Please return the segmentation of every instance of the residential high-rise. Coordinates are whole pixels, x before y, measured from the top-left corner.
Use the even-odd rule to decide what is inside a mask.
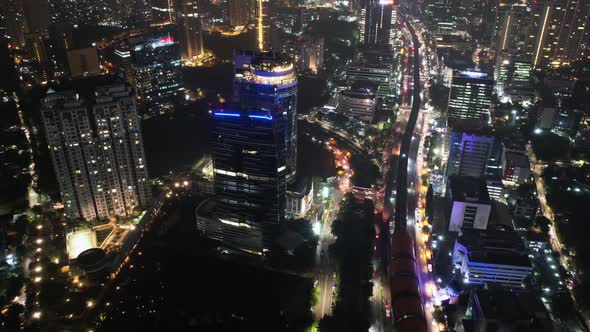
[[[179,15],[179,25],[180,31],[179,35],[181,51],[181,58],[191,60],[204,54],[202,28],[202,18],[198,10],[197,2],[192,0],[184,0],[181,5],[181,9]]]
[[[23,49],[25,46],[25,20],[21,0],[2,0],[0,3],[0,19],[6,30],[6,36],[10,38],[10,42],[13,48]]]
[[[323,69],[325,47],[324,38],[322,37],[316,37],[305,35],[300,38],[299,43],[299,54],[298,61],[299,69],[304,72],[308,72],[314,74],[320,73]]]
[[[223,104],[211,112],[212,125],[211,140],[214,174],[215,198],[215,208],[209,217],[204,217],[203,209],[199,209],[197,221],[198,228],[209,236],[221,241],[227,246],[261,255],[270,249],[281,225],[286,219],[287,163],[289,150],[287,144],[289,115],[280,107],[241,108],[237,106]]]
[[[253,52],[241,51],[235,53],[234,64],[235,68],[234,89],[234,100],[240,104],[243,108],[264,107],[270,108],[274,107],[278,108],[284,112],[287,120],[287,128],[286,145],[288,150],[286,159],[287,179],[291,183],[295,178],[297,159],[297,77],[293,62],[280,53],[264,52]]]
[[[449,122],[455,122],[458,120],[468,120],[477,121],[481,124],[488,124],[490,117],[490,112],[492,104],[492,97],[494,85],[494,81],[488,78],[486,73],[470,70],[472,71],[459,71],[454,74],[452,80],[448,109]]]
[[[229,21],[232,26],[244,26],[248,24],[250,20],[251,14],[250,10],[251,4],[249,3],[253,0],[229,0]]]
[[[120,58],[122,76],[134,87],[140,104],[146,114],[151,115],[173,108],[175,103],[183,89],[181,79],[181,63],[179,45],[173,34],[164,30],[159,30],[154,32],[125,40],[116,47],[115,54]]]
[[[496,16],[494,30],[492,38],[492,49],[496,55],[505,50],[514,50],[526,52],[529,41],[531,17],[529,8],[526,2],[518,2],[502,0],[496,7]]]
[[[446,167],[447,176],[455,175],[477,177],[484,177],[489,172],[488,167],[489,164],[500,164],[500,160],[496,157],[497,144],[496,139],[492,136],[459,132],[453,132],[451,135],[451,140],[448,159]]]
[[[135,208],[148,206],[152,199],[150,191],[140,125],[135,103],[135,98],[131,87],[122,83],[96,88],[93,98],[85,98],[72,91],[56,93],[49,92],[43,103],[41,111],[51,158],[67,216],[71,218],[82,218],[86,220],[108,219],[130,215]]]
[[[397,17],[397,12],[395,4],[393,0],[366,0],[365,5],[361,8],[360,19],[360,39],[365,45],[374,46],[392,46],[394,41],[394,35],[393,30]]]
[[[535,42],[532,51],[532,63],[533,67],[544,67],[548,66],[557,67],[571,63],[573,61],[582,59],[584,55],[584,50],[589,48],[590,40],[590,2],[583,0],[546,0],[534,2],[533,11],[535,17],[536,29],[532,35],[536,36]]]

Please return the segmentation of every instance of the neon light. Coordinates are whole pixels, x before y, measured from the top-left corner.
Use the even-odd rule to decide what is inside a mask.
[[[272,120],[273,119],[271,115],[269,114],[265,115],[248,115],[249,118],[258,119]]]
[[[174,43],[174,38],[171,36],[166,36],[168,37],[163,37],[158,40],[157,41],[152,43],[151,46],[152,48],[156,48],[169,45]]]
[[[459,73],[462,75],[472,78],[482,78],[487,77],[487,74],[485,73],[471,70],[468,70],[464,71],[460,71]]]
[[[219,112],[215,112],[214,115],[217,116],[235,117],[240,117],[240,114],[238,113],[227,113]]]

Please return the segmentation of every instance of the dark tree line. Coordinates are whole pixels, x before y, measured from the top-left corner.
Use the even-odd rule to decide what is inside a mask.
[[[338,291],[333,316],[322,319],[320,326],[320,331],[367,331],[370,326],[370,310],[369,299],[372,294],[373,285],[371,281],[372,275],[371,261],[372,253],[372,240],[375,236],[374,219],[374,206],[371,200],[358,201],[349,193],[341,204],[341,209],[338,219],[333,222],[332,232],[337,238],[336,242],[329,248],[329,253],[338,263],[339,276]]]

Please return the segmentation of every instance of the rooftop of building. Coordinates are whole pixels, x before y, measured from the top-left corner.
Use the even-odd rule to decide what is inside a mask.
[[[479,316],[491,323],[495,323],[498,330],[514,330],[526,332],[539,331],[554,331],[551,319],[544,305],[536,294],[530,291],[517,291],[501,289],[480,289],[472,291],[470,302],[473,306],[472,312],[478,310]]]
[[[494,251],[499,252],[503,251],[524,253],[525,247],[521,238],[517,232],[513,231],[505,231],[493,229],[482,230],[476,229],[462,229],[462,234],[458,237],[456,241],[466,247],[470,252],[485,251]]]
[[[127,97],[133,95],[133,90],[130,85],[122,82],[97,87],[95,91],[95,100],[98,102],[108,102],[113,100],[119,97]]]
[[[358,60],[366,63],[381,64],[385,66],[389,66],[393,65],[395,58],[392,51],[376,48],[367,48],[359,51],[357,59]]]
[[[294,182],[288,185],[287,191],[290,192],[295,193],[301,196],[307,195],[311,190],[312,188],[312,180],[310,177],[306,176],[297,175]]]
[[[509,252],[476,252],[474,253],[469,253],[468,258],[469,262],[474,263],[487,264],[502,265],[517,266],[527,268],[533,268],[527,255],[520,255],[515,253]]]
[[[515,167],[525,168],[529,168],[530,167],[530,163],[529,159],[527,155],[523,153],[512,151],[505,151],[505,157],[507,164],[509,164]]]
[[[454,71],[453,76],[453,81],[455,81],[455,79],[464,79],[484,82],[492,84],[493,80],[492,76],[484,72],[473,69],[468,69],[464,70],[460,70]]]
[[[527,241],[545,242],[549,242],[549,238],[544,233],[539,230],[533,229],[529,229],[526,233],[525,237]]]
[[[64,82],[58,85],[48,88],[43,103],[43,108],[53,108],[58,106],[61,108],[69,108],[82,106],[87,101],[107,102],[112,100],[116,97],[129,96],[133,94],[132,87],[113,76],[93,76]]]
[[[492,128],[488,127],[474,127],[471,122],[463,121],[464,122],[459,122],[453,125],[452,130],[452,135],[459,135],[478,136],[483,138],[490,139],[495,138],[496,136]]]
[[[260,52],[262,51],[242,50],[237,50],[233,53],[235,58],[240,57],[245,57],[251,61],[247,61],[251,67],[256,70],[267,71],[275,71],[275,68],[292,68],[293,64],[292,59],[283,53],[268,51]]]
[[[520,151],[521,151],[525,152],[526,150],[527,141],[524,137],[520,136],[514,137],[512,136],[503,140],[503,145],[505,150]]]
[[[497,230],[510,231],[514,230],[514,227],[512,211],[510,209],[505,203],[495,200],[494,199],[491,203],[492,206],[490,218],[488,225],[488,230],[492,229]]]
[[[450,192],[453,201],[482,204],[490,204],[490,199],[486,184],[484,180],[480,178],[469,177],[465,176],[451,176],[449,179]]]

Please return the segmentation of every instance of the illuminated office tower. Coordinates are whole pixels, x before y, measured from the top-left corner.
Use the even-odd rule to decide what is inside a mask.
[[[492,98],[494,83],[492,79],[487,78],[487,74],[476,71],[459,71],[454,74],[452,81],[448,109],[449,122],[453,122],[459,120],[472,120],[479,121],[480,124],[487,124],[490,118],[490,112],[492,104]]]
[[[526,52],[529,40],[531,16],[528,5],[522,2],[515,2],[502,0],[496,7],[496,16],[493,36],[492,39],[492,47],[496,55],[503,50],[514,50]]]
[[[396,16],[396,7],[393,0],[367,0],[364,7],[361,8],[360,23],[360,36],[361,40],[365,45],[374,46],[389,46],[393,45],[394,39],[393,27],[395,26]]]
[[[179,27],[180,31],[179,35],[181,51],[181,58],[190,60],[202,56],[204,52],[203,44],[202,25],[202,19],[199,14],[197,2],[192,0],[186,0],[182,2],[179,20]]]
[[[534,89],[530,81],[532,67],[529,58],[520,52],[516,54],[508,51],[503,51],[496,55],[496,64],[494,68],[494,77],[496,84],[496,89],[499,96],[509,96],[518,100],[531,100],[534,96]]]
[[[426,9],[427,13],[428,21],[430,28],[435,34],[440,35],[447,35],[452,33],[455,29],[456,24],[457,20],[457,13],[453,11],[453,5],[450,0],[433,0],[427,5]]]
[[[149,186],[139,119],[137,114],[132,87],[121,83],[97,88],[93,97],[84,98],[72,91],[56,93],[50,91],[44,100],[41,111],[52,162],[65,208],[66,215],[70,218],[81,218],[86,220],[109,219],[131,215],[135,208],[148,206],[152,199]]]
[[[287,125],[286,145],[288,150],[286,160],[287,178],[289,182],[294,181],[297,163],[297,77],[293,62],[279,53],[242,51],[244,52],[236,52],[234,59],[235,72],[234,85],[234,100],[242,106],[247,108],[258,107],[276,107],[282,110],[285,114]]]
[[[153,33],[131,38],[123,41],[116,47],[115,52],[121,63],[122,75],[135,89],[142,108],[149,114],[153,115],[165,110],[173,108],[183,89],[181,79],[181,64],[179,44],[172,34],[163,30],[158,30]]]
[[[590,2],[583,0],[548,0],[535,2],[533,9],[537,30],[532,33],[536,38],[532,52],[532,63],[533,67],[544,67],[548,66],[557,67],[571,63],[573,61],[582,59],[584,56],[584,51],[588,49],[590,41]]]
[[[212,125],[211,142],[214,172],[215,208],[210,214],[199,208],[196,226],[210,237],[220,240],[226,246],[261,255],[270,249],[279,230],[279,226],[284,223],[286,216],[287,169],[286,165],[288,154],[287,139],[288,115],[279,107],[270,107],[242,108],[238,106],[223,104],[211,112]]]

